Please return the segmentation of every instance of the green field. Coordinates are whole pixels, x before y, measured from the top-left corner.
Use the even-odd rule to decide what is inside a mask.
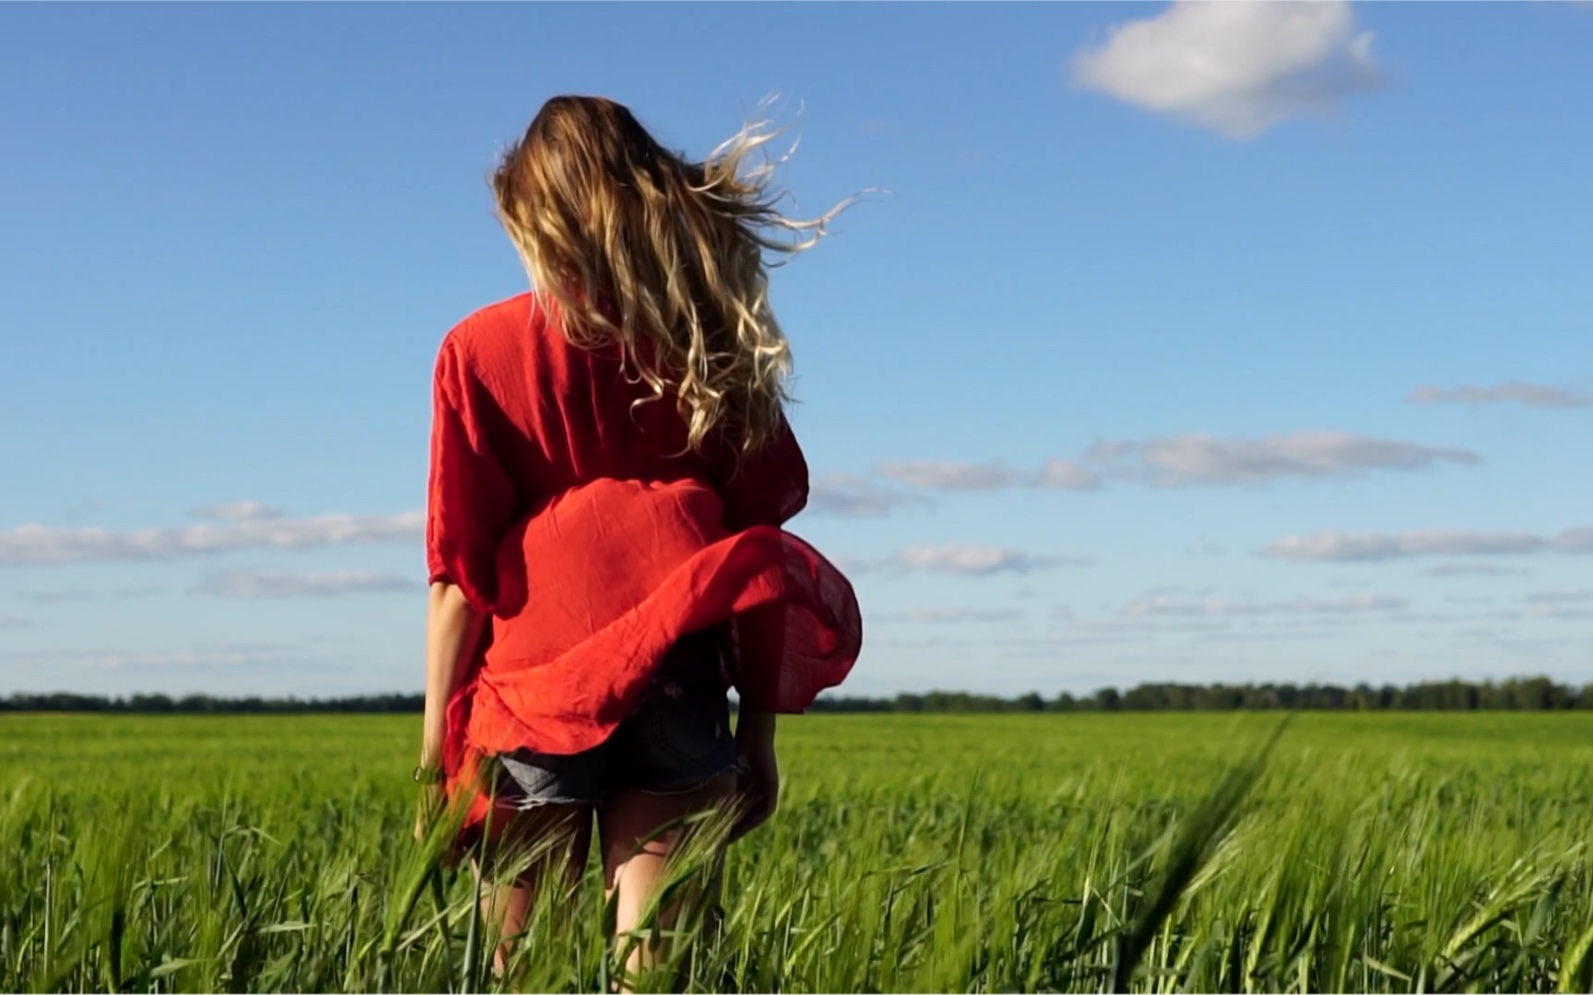
[[[1281,720],[1276,714],[824,715],[786,720],[780,738],[785,791],[776,821],[733,849],[725,873],[723,929],[691,961],[694,989],[766,991],[1106,991],[1119,958],[1133,956],[1127,988],[1160,991],[1588,991],[1593,980],[1593,890],[1585,848],[1593,836],[1593,715],[1477,714],[1301,714],[1283,734],[1259,779],[1231,813],[1202,803]],[[484,974],[467,952],[473,893],[469,872],[429,877],[411,833],[418,716],[2,716],[0,735],[0,991],[457,991]],[[577,905],[539,908],[521,982],[530,991],[600,989],[606,944],[595,876]]]

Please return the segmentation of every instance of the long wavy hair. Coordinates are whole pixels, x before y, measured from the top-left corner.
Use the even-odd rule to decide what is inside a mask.
[[[492,178],[499,219],[521,256],[536,292],[555,302],[560,327],[570,343],[587,348],[617,342],[625,365],[650,386],[653,402],[672,394],[688,427],[689,448],[699,452],[711,434],[723,430],[743,455],[755,451],[780,429],[792,353],[768,301],[768,270],[818,242],[830,221],[856,198],[848,198],[817,219],[797,220],[783,216],[770,183],[775,164],[764,147],[780,133],[767,119],[751,122],[698,163],[663,148],[625,106],[601,97],[559,96],[546,101],[521,139],[505,152]],[[742,167],[762,148],[762,162],[749,170]]]

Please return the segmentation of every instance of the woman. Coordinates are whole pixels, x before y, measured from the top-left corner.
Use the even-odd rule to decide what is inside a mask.
[[[618,931],[633,927],[681,838],[678,819],[718,806],[735,805],[743,833],[771,814],[776,796],[775,715],[800,711],[846,676],[861,647],[860,619],[850,584],[817,550],[779,528],[807,502],[807,465],[784,417],[790,349],[768,305],[765,251],[795,253],[813,244],[842,205],[816,221],[786,220],[772,207],[765,169],[742,173],[741,162],[773,136],[750,126],[699,164],[664,150],[623,106],[602,98],[562,96],[548,101],[492,177],[499,218],[527,267],[534,291],[483,308],[448,332],[435,371],[427,540],[431,588],[427,631],[427,696],[418,780],[435,785],[416,832],[445,797],[467,807],[455,854],[484,839],[520,847],[556,838],[572,881],[585,863],[595,818],[606,887],[618,891]],[[527,871],[487,900],[506,937],[519,932],[539,877]],[[739,691],[739,719],[730,734],[726,685]]]

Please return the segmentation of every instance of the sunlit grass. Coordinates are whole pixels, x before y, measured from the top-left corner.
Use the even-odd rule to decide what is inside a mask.
[[[1579,714],[1299,715],[1260,770],[1244,766],[1280,720],[1274,715],[1035,715],[989,716],[815,716],[785,721],[779,739],[786,786],[776,820],[733,849],[723,872],[722,904],[678,924],[699,939],[679,972],[691,989],[765,991],[1103,991],[1114,985],[1142,991],[1588,991],[1593,985],[1593,892],[1584,849],[1593,837],[1593,717]],[[5,716],[0,732],[0,991],[449,991],[497,989],[469,872],[443,869],[411,836],[418,718],[358,716]],[[596,873],[575,896],[547,895],[509,974],[524,991],[600,991],[618,972]],[[667,969],[646,983],[673,984]]]

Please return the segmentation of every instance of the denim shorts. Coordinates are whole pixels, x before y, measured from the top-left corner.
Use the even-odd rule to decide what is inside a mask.
[[[550,804],[593,805],[619,790],[631,789],[664,794],[691,791],[724,773],[741,771],[737,747],[730,728],[726,673],[717,630],[705,630],[682,637],[668,652],[632,710],[606,742],[575,755],[542,754],[523,748],[497,755],[496,804],[516,811]]]

